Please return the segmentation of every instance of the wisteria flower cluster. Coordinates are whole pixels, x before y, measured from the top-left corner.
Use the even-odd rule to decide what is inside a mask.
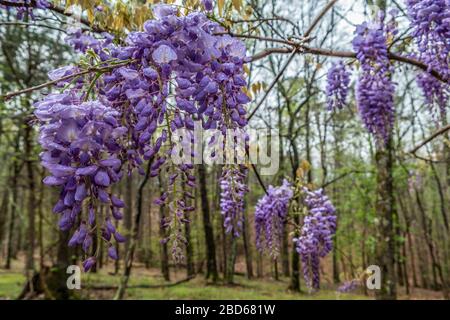
[[[338,63],[333,63],[332,67],[329,70],[327,76],[327,85],[326,89],[327,103],[328,110],[332,110],[341,109],[345,106],[349,90],[350,78],[350,73],[344,63],[341,61]]]
[[[230,234],[234,237],[239,237],[242,231],[244,215],[243,215],[245,206],[244,205],[244,200],[245,194],[249,191],[245,181],[248,171],[248,169],[243,165],[227,165],[223,170],[220,180],[220,186],[221,190],[220,199],[220,205],[221,213],[224,218],[224,225],[226,233]]]
[[[351,292],[355,290],[359,287],[361,286],[361,281],[357,279],[352,279],[354,280],[347,281],[345,282],[337,288],[337,291],[341,293],[347,293]]]
[[[261,253],[265,248],[269,252],[271,257],[275,260],[279,256],[281,244],[283,236],[283,229],[287,219],[289,204],[293,196],[293,190],[291,184],[286,180],[284,180],[282,185],[278,187],[269,186],[265,195],[258,202],[255,209],[255,219],[256,241],[256,246]]]
[[[96,142],[98,149],[86,161],[70,153],[67,165],[76,171],[81,167],[92,168],[85,175],[93,179],[83,182],[92,207],[94,211],[96,202],[112,202],[113,214],[119,214],[117,208],[123,206],[122,202],[108,193],[106,188],[119,180],[124,171],[129,174],[135,169],[144,174],[142,166],[145,160],[151,161],[149,176],[154,177],[164,171],[169,176],[168,189],[155,203],[168,207],[168,215],[161,220],[162,225],[170,230],[170,236],[162,241],[172,241],[172,251],[175,261],[181,261],[183,253],[181,246],[185,241],[182,232],[182,224],[190,222],[186,217],[193,207],[187,204],[192,196],[190,189],[196,187],[192,164],[174,164],[167,161],[178,151],[175,147],[175,130],[193,131],[195,121],[200,121],[205,129],[218,129],[225,133],[227,129],[243,128],[247,125],[245,105],[250,100],[244,91],[246,84],[243,67],[246,57],[246,48],[242,42],[224,34],[225,29],[199,12],[192,12],[185,16],[179,16],[176,7],[165,5],[154,6],[155,19],[145,22],[144,31],[128,33],[124,47],[114,44],[112,35],[104,34],[101,40],[79,31],[70,31],[67,41],[78,51],[94,53],[96,57],[93,62],[102,71],[92,76],[77,77],[73,80],[57,83],[65,86],[64,95],[80,98],[70,100],[74,110],[92,107],[105,108],[103,123],[98,118],[95,123],[105,134],[112,130],[117,137],[110,141],[89,131],[89,139]],[[229,187],[229,197],[241,196],[246,188],[243,184],[243,170],[229,170],[223,177],[230,184],[222,184],[223,188]],[[61,101],[51,96],[38,105],[38,109],[60,110]],[[79,67],[63,67],[52,72],[50,76],[56,81],[58,77],[75,74]],[[106,240],[117,233],[107,218],[104,230]],[[238,234],[238,223],[227,219],[228,229]],[[106,156],[114,158],[114,166],[108,167],[100,162]],[[76,238],[71,244],[80,244],[79,233],[85,235],[83,221]],[[85,123],[76,117],[87,117],[82,113],[75,113],[73,122],[80,125]],[[187,134],[181,144],[193,144],[193,134]],[[74,143],[87,137],[73,134]],[[51,183],[63,187],[63,198],[67,195],[66,185]],[[76,186],[83,183],[75,173]],[[240,205],[234,207],[237,215],[241,209]],[[96,261],[94,257],[85,264],[90,265]],[[66,231],[74,224],[72,217]],[[89,100],[89,95],[96,97],[94,101]],[[42,118],[43,129],[47,125]],[[81,133],[83,128],[77,128]]]
[[[46,0],[8,0],[8,5],[0,5],[0,8],[4,7],[8,10],[14,9],[16,11],[18,20],[22,20],[29,16],[30,19],[34,19],[33,9],[45,9],[49,7],[50,3]]]
[[[364,23],[356,28],[356,35],[353,41],[353,47],[356,53],[362,69],[358,80],[356,97],[360,115],[368,131],[375,136],[377,140],[387,142],[391,134],[395,118],[394,101],[395,87],[391,79],[392,71],[392,67],[389,60],[387,41],[388,31],[384,22],[384,18],[380,16],[380,21],[376,23]]]
[[[300,237],[293,239],[296,244],[296,249],[301,258],[304,278],[309,287],[315,289],[319,289],[320,285],[320,274],[319,270],[320,264],[320,259],[326,256],[333,249],[333,240],[332,238],[336,231],[336,211],[333,205],[322,189],[311,191],[304,187],[305,198],[304,201],[310,213],[304,218],[303,225],[300,232]]]
[[[35,114],[40,123],[39,142],[44,150],[41,155],[42,165],[52,174],[43,180],[46,185],[61,187],[60,197],[53,210],[60,215],[59,225],[62,230],[70,230],[80,220],[80,225],[69,241],[70,246],[81,245],[86,254],[90,255],[95,232],[103,240],[109,243],[109,256],[117,260],[117,252],[111,242],[113,236],[118,243],[126,240],[115,228],[111,218],[119,220],[123,217],[119,209],[125,205],[120,199],[108,192],[108,186],[120,180],[122,174],[120,170],[122,165],[120,154],[121,148],[119,142],[126,132],[126,128],[120,126],[117,118],[118,112],[96,101],[82,102],[76,94],[72,93],[50,94],[42,101],[36,104]],[[111,211],[101,222],[96,210],[98,202],[110,206]],[[90,262],[85,262],[85,269],[89,269]],[[96,259],[92,257],[89,261]]]
[[[428,65],[429,71],[423,73],[418,76],[418,84],[422,89],[426,103],[432,107],[437,106],[442,116],[445,118],[447,108],[450,94],[450,86],[448,82],[450,78],[450,4],[448,0],[407,0],[408,15],[411,21],[412,35],[416,41],[419,51],[417,56]],[[440,81],[429,73],[433,69],[439,72],[448,83]]]

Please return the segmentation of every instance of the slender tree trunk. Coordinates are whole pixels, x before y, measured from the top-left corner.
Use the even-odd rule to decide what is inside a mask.
[[[290,276],[289,255],[289,242],[288,225],[285,223],[283,226],[282,238],[281,257],[282,270],[283,274],[286,278]]]
[[[167,241],[163,241],[160,245],[161,272],[163,277],[166,281],[170,281],[169,257],[168,250]],[[162,223],[159,223],[159,233],[160,239],[167,239],[167,230],[163,227]],[[161,222],[165,216],[165,206],[160,206],[159,211],[159,218]],[[161,177],[162,176],[158,176],[160,191],[160,196],[162,196],[164,192],[163,187],[163,183]]]
[[[210,209],[207,192],[206,179],[206,169],[204,163],[198,166],[199,181],[200,193],[202,209],[203,221],[205,237],[205,241],[207,260],[207,269],[206,278],[211,279],[214,283],[218,281],[218,277],[216,257],[216,249],[214,239],[214,234],[211,220],[210,215]]]
[[[5,269],[11,269],[11,261],[13,257],[14,252],[14,245],[13,241],[14,239],[15,227],[16,215],[18,204],[18,180],[20,171],[20,167],[16,156],[13,161],[13,171],[11,179],[12,201],[10,211],[9,228],[8,232],[7,253],[5,265]],[[18,133],[15,143],[15,154],[19,155],[20,141],[20,133]]]
[[[244,251],[246,263],[247,277],[248,279],[252,279],[254,275],[253,274],[253,263],[251,247],[249,240],[248,219],[247,207],[244,211],[243,232]]]
[[[193,243],[191,235],[191,222],[189,223],[185,223],[184,225],[185,237],[187,242],[186,251],[186,263],[187,277],[191,277],[195,275],[194,258],[194,252]],[[188,212],[187,213],[186,211],[185,216],[187,220],[191,221],[190,216]],[[186,197],[185,201],[189,207],[191,200]]]
[[[50,270],[50,274],[45,278],[46,288],[48,289],[46,293],[46,298],[60,300],[66,300],[73,296],[74,292],[73,290],[69,290],[66,283],[68,275],[66,272],[68,266],[72,264],[71,257],[71,251],[67,244],[70,238],[69,232],[61,231],[59,233],[59,238],[57,250],[57,258],[55,263]]]
[[[36,199],[35,197],[36,193],[34,172],[33,159],[33,141],[32,128],[29,124],[26,118],[25,123],[24,141],[25,143],[25,162],[27,171],[28,195],[28,217],[27,242],[26,267],[28,278],[29,279],[33,276],[35,269],[34,258],[35,238],[35,221]]]
[[[292,245],[292,261],[291,259],[292,264],[291,269],[292,269],[290,282],[289,289],[296,292],[300,292],[301,288],[300,283],[300,262],[299,255],[296,250],[296,245],[294,242]],[[297,147],[294,142],[291,142],[292,149],[294,154],[293,173],[293,177],[296,177],[298,168],[299,168],[300,164],[299,156]],[[299,215],[294,215],[294,222],[296,225],[300,225],[300,219]],[[297,199],[298,204],[300,201],[300,199]]]
[[[396,214],[395,209],[393,173],[392,140],[391,137],[385,146],[378,144],[376,154],[377,176],[377,195],[376,208],[378,217],[378,221],[376,263],[381,269],[381,289],[376,291],[376,295],[377,299],[396,299],[396,281],[397,283],[395,268],[395,237],[394,222]]]
[[[226,272],[226,283],[229,284],[233,284],[234,282],[235,265],[237,250],[237,238],[233,235],[229,235],[230,249],[230,250],[227,261]]]
[[[405,283],[408,288],[409,293],[409,278],[408,274],[409,274],[408,270],[411,270],[412,278],[414,287],[418,287],[416,271],[416,266],[414,253],[412,247],[413,247],[411,234],[410,229],[411,222],[410,221],[410,216],[407,211],[408,210],[405,204],[405,202],[401,195],[398,198],[398,202],[401,209],[400,211],[403,215],[405,226],[403,247],[404,265],[403,267],[405,272]],[[411,198],[410,197],[409,192],[407,190],[407,199]],[[408,268],[408,255],[410,262],[410,268]]]
[[[434,285],[434,289],[437,290],[442,289],[444,296],[447,299],[449,299],[449,291],[447,281],[444,276],[441,264],[440,264],[438,256],[439,256],[437,247],[436,249],[432,237],[432,221],[428,221],[429,219],[426,215],[425,210],[420,197],[416,189],[416,195],[419,207],[421,213],[423,229],[425,241],[427,245],[431,260],[432,264],[432,272]],[[442,288],[440,288],[438,284],[437,277],[439,277],[440,282]]]
[[[9,188],[7,187],[6,186],[3,192],[2,201],[0,205],[0,258],[1,256],[2,258],[3,254],[2,246],[5,235],[5,231],[6,223],[8,215],[9,199]]]
[[[39,256],[39,260],[40,270],[43,270],[45,263],[45,253],[44,234],[43,229],[44,219],[43,208],[43,204],[45,197],[45,189],[41,184],[41,189],[39,193],[38,205],[37,207],[39,220],[38,227],[38,236]],[[41,182],[44,177],[44,172],[42,172],[41,175]]]
[[[139,186],[137,194],[136,205],[137,205],[135,219],[132,228],[131,236],[129,238],[129,246],[125,256],[125,266],[121,281],[117,291],[114,298],[116,300],[123,299],[127,287],[133,264],[133,260],[136,247],[138,242],[139,232],[139,228],[143,211],[143,192],[146,185],[150,177],[150,169],[153,159],[150,159],[147,164],[145,175]],[[132,203],[132,199],[128,198],[131,193],[132,195],[131,186],[128,186],[131,188],[126,191],[127,197],[127,205],[130,205]],[[127,179],[127,184],[132,184],[131,178]],[[128,208],[130,217],[132,213],[132,209]]]
[[[126,205],[124,209],[124,225],[126,232],[126,233],[128,240],[131,238],[132,229],[133,215],[133,177],[130,173],[130,175],[126,175],[126,182],[125,187],[126,185],[125,196],[125,201]],[[125,252],[128,252],[131,241],[126,241],[125,246]]]

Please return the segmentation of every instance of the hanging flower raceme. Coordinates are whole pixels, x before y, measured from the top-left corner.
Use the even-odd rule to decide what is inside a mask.
[[[53,210],[60,215],[59,226],[62,230],[68,231],[73,227],[77,227],[69,242],[70,246],[81,245],[86,254],[90,256],[94,233],[110,245],[109,255],[112,259],[117,258],[117,254],[110,242],[113,237],[119,242],[124,242],[124,237],[118,233],[113,224],[111,218],[121,219],[120,209],[124,206],[123,202],[109,192],[109,187],[120,180],[122,175],[120,171],[122,162],[119,156],[121,149],[119,142],[127,129],[118,125],[118,112],[96,101],[82,102],[76,93],[70,91],[60,94],[51,94],[42,101],[36,104],[35,114],[40,123],[39,142],[44,150],[41,155],[42,165],[52,174],[43,180],[46,185],[60,187],[60,197]],[[111,207],[111,211],[101,222],[96,212],[96,207],[99,202]],[[85,269],[92,267],[91,262],[96,258],[92,258],[85,263]]]
[[[265,195],[258,202],[255,209],[255,219],[256,241],[257,248],[261,253],[265,248],[274,260],[279,256],[283,233],[284,225],[285,225],[289,207],[289,203],[293,196],[293,190],[291,184],[286,180],[284,180],[282,185],[278,187],[269,186]]]
[[[450,75],[449,64],[450,66],[450,18],[450,5],[448,0],[407,0],[408,15],[411,21],[411,26],[413,30],[412,34],[418,44],[419,52],[419,58],[426,58],[430,64],[429,67],[442,72],[445,79],[449,79]]]
[[[361,66],[361,73],[358,81],[356,97],[361,117],[368,131],[372,134],[379,140],[386,142],[389,138],[393,127],[395,114],[394,105],[394,99],[395,87],[391,79],[392,68],[388,57],[387,36],[387,29],[381,18],[381,22],[369,24],[365,23],[357,27],[356,31],[356,35],[353,41],[353,47],[356,53]]]
[[[407,0],[408,15],[411,21],[412,34],[418,46],[418,52],[416,56],[427,64],[430,69],[426,72],[422,73],[418,78],[418,83],[422,90],[427,104],[431,107],[437,107],[443,118],[445,118],[450,92],[450,85],[437,79],[429,72],[433,70],[437,71],[446,81],[450,81],[450,3],[446,0]]]
[[[346,103],[347,98],[349,89],[350,79],[350,74],[347,69],[344,63],[341,61],[337,64],[334,63],[328,72],[327,77],[327,86],[326,90],[328,110],[342,109]]]
[[[67,40],[77,51],[90,53],[87,57],[99,71],[95,76],[76,77],[75,81],[61,83],[80,93],[84,101],[91,95],[101,102],[88,102],[78,105],[103,105],[117,113],[114,117],[121,126],[121,142],[114,151],[115,157],[123,162],[120,168],[129,173],[135,169],[144,174],[142,166],[145,160],[151,161],[150,178],[164,172],[169,176],[168,190],[155,202],[169,209],[161,224],[170,230],[170,236],[162,241],[172,241],[172,252],[176,261],[181,260],[183,251],[179,245],[185,242],[181,232],[183,224],[188,223],[188,213],[194,209],[187,204],[195,184],[192,163],[168,163],[168,159],[178,152],[175,147],[176,130],[187,130],[188,134],[183,137],[182,145],[193,144],[194,121],[199,121],[204,129],[218,129],[225,133],[227,129],[243,128],[247,124],[245,105],[250,99],[244,92],[246,85],[243,66],[246,58],[246,48],[242,42],[224,34],[225,29],[199,12],[192,12],[185,16],[180,16],[176,7],[165,5],[154,6],[154,20],[146,21],[142,32],[129,32],[124,46],[113,44],[111,35],[103,34],[103,39],[97,39],[79,31],[70,32]],[[55,79],[60,75],[75,74],[78,70],[71,68],[61,68],[52,73]],[[104,174],[98,178],[108,178]],[[241,180],[238,175],[237,182]]]
[[[431,107],[431,110],[438,110],[442,119],[446,119],[447,109],[450,97],[450,85],[443,82],[439,80],[429,73],[427,72],[423,72],[417,76],[417,83],[421,88],[427,105]]]
[[[223,170],[220,180],[220,186],[221,190],[220,199],[220,205],[221,213],[224,218],[224,225],[226,233],[230,234],[234,237],[239,237],[242,231],[244,215],[243,217],[244,209],[244,200],[245,194],[249,191],[245,181],[248,171],[248,169],[243,165],[227,165]]]
[[[45,0],[8,0],[6,5],[1,5],[0,3],[0,8],[4,8],[8,10],[15,10],[17,13],[17,20],[23,20],[27,16],[32,19],[34,19],[33,9],[45,9],[49,7],[50,3]]]
[[[320,263],[320,258],[324,257],[332,250],[333,244],[332,238],[336,231],[336,211],[331,202],[322,189],[311,191],[304,188],[305,197],[304,201],[310,213],[304,219],[303,225],[300,232],[300,236],[294,239],[296,245],[296,249],[301,258],[304,277],[307,284],[310,288],[319,289],[320,285],[320,275],[319,271]]]

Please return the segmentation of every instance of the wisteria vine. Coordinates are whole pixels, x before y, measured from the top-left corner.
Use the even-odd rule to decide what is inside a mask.
[[[350,73],[347,69],[346,65],[341,61],[338,64],[334,63],[328,72],[327,77],[327,85],[326,89],[327,103],[328,109],[329,111],[337,109],[341,109],[345,106],[349,90],[350,78]]]
[[[445,119],[450,93],[450,63],[450,4],[448,0],[406,0],[412,31],[412,35],[417,43],[418,49],[417,57],[428,65],[429,70],[420,74],[417,79],[418,83],[422,90],[427,104],[432,107],[437,107],[443,119]],[[430,73],[433,69],[438,71],[443,77],[446,83],[434,78]]]
[[[229,129],[245,127],[247,123],[245,105],[250,100],[243,90],[246,85],[243,69],[246,51],[244,43],[227,35],[216,35],[224,31],[222,27],[199,12],[192,12],[185,16],[179,16],[176,8],[168,5],[159,5],[154,8],[155,20],[146,21],[143,32],[130,32],[123,46],[115,45],[111,36],[103,33],[103,39],[96,39],[77,30],[70,33],[67,40],[77,51],[96,55],[94,61],[97,66],[113,65],[111,69],[58,84],[65,88],[61,94],[49,96],[36,104],[37,114],[41,122],[41,143],[44,149],[43,162],[52,175],[46,178],[44,183],[62,188],[61,197],[54,210],[61,214],[60,226],[67,231],[79,221],[79,225],[69,244],[81,244],[87,253],[92,243],[92,233],[97,231],[103,240],[110,242],[112,234],[119,243],[125,240],[116,230],[109,214],[100,225],[95,208],[97,203],[110,204],[112,217],[120,220],[123,202],[107,191],[110,186],[120,180],[123,174],[130,174],[136,167],[140,174],[144,173],[142,166],[145,160],[151,161],[150,176],[155,177],[163,170],[170,176],[167,190],[155,203],[168,207],[168,213],[162,220],[162,225],[170,230],[168,238],[162,241],[172,241],[172,255],[177,262],[183,258],[182,246],[186,241],[182,233],[182,225],[189,222],[186,214],[195,209],[187,204],[192,195],[191,189],[195,187],[194,166],[189,163],[176,164],[166,161],[176,152],[174,134],[180,128],[191,132],[194,128],[194,121],[200,121],[204,129],[218,129],[224,132]],[[243,199],[245,170],[226,170],[223,186],[223,207],[227,197]],[[77,67],[63,67],[51,73],[49,77],[54,78],[77,72]],[[233,218],[225,220],[234,233],[238,235],[240,222]],[[85,270],[89,269],[95,262],[95,253],[84,262]],[[108,252],[111,258],[116,259],[118,254],[110,243]],[[233,206],[238,216],[242,206],[233,201]],[[191,144],[193,136],[188,134],[182,144]],[[83,215],[82,206],[88,202],[88,217]]]
[[[303,190],[305,197],[304,202],[310,213],[305,216],[299,237],[294,239],[296,245],[296,249],[301,258],[304,278],[308,286],[313,289],[319,289],[320,285],[320,259],[326,256],[333,249],[333,236],[336,231],[336,210],[331,202],[322,189],[311,191],[304,187]]]
[[[388,34],[393,31],[384,22],[384,16],[380,15],[378,22],[368,23],[364,23],[356,28],[356,35],[353,41],[353,47],[356,53],[361,66],[361,71],[357,85],[356,98],[362,120],[369,132],[375,136],[377,140],[387,142],[390,137],[393,127],[395,114],[394,101],[395,87],[392,80],[392,67],[388,55],[388,45],[387,40]]]
[[[284,180],[282,185],[278,187],[269,186],[267,190],[267,194],[262,197],[258,202],[255,208],[255,224],[256,244],[257,248],[261,253],[265,248],[273,259],[276,260],[279,255],[282,241],[284,228],[287,221],[289,204],[294,194],[291,184],[286,180]]]

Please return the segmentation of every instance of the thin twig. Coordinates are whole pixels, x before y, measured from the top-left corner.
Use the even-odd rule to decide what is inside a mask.
[[[268,96],[270,92],[275,85],[281,77],[284,72],[296,54],[298,49],[296,47],[292,50],[291,54],[288,59],[272,82],[262,98],[251,113],[248,118],[249,121],[254,116],[256,112],[263,103]]]
[[[356,53],[349,51],[338,51],[329,49],[309,47],[304,45],[300,47],[304,50],[300,53],[307,54],[311,54],[325,56],[345,58],[356,58]],[[419,68],[424,71],[428,71],[430,69],[427,64],[413,58],[403,56],[393,53],[389,53],[389,59],[392,60],[405,63]],[[261,59],[266,57],[271,54],[275,53],[284,54],[288,54],[292,52],[292,48],[280,47],[278,48],[269,48],[262,51],[253,56],[249,60],[249,62],[253,62]],[[449,83],[449,80],[445,80],[441,74],[433,69],[428,72],[432,75],[437,79],[443,82]]]
[[[305,38],[310,36],[310,35],[314,29],[322,19],[325,15],[334,5],[338,0],[332,0],[325,6],[313,21],[307,30],[303,35]]]
[[[36,27],[47,28],[53,30],[59,31],[65,33],[67,33],[67,30],[45,24],[33,23],[20,22],[16,21],[18,22],[0,22],[0,25],[4,25],[13,26],[18,25],[16,26],[32,27]]]
[[[421,148],[425,145],[433,140],[437,137],[445,133],[450,130],[450,125],[448,125],[440,129],[431,135],[419,144],[413,149],[410,151],[409,152],[409,153],[414,154]]]
[[[0,0],[0,5],[2,5],[8,7],[31,7],[35,8],[36,6],[36,2],[37,1],[33,0],[28,3],[22,2],[13,2],[4,0]],[[68,17],[72,17],[74,15],[71,13],[66,11],[66,9],[52,3],[49,3],[49,5],[47,9],[58,13],[64,15]],[[96,25],[91,24],[87,19],[81,17],[77,17],[81,23],[91,28],[91,30],[97,33],[107,32],[108,31]]]
[[[50,81],[46,82],[42,84],[27,88],[17,91],[8,93],[0,97],[0,101],[2,100],[6,101],[16,96],[34,91],[56,84],[60,82],[68,80],[84,75],[91,73],[99,72],[103,72],[119,67],[129,64],[132,61],[127,61],[125,62],[107,66],[101,67],[92,67],[82,71],[72,74]]]

